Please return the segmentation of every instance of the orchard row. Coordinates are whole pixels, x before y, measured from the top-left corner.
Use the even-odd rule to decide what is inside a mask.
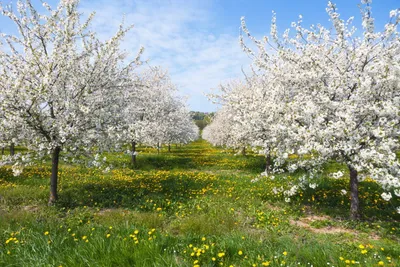
[[[129,149],[134,165],[136,160],[136,143],[156,146],[187,143],[198,138],[198,129],[191,119],[184,100],[176,95],[176,86],[171,82],[167,72],[157,67],[139,68],[143,63],[140,59],[143,49],[142,47],[135,59],[128,59],[125,52],[120,49],[120,44],[126,33],[132,28],[121,25],[116,34],[110,40],[102,41],[90,27],[93,14],[85,21],[81,20],[77,1],[61,1],[55,10],[46,3],[42,3],[47,12],[40,13],[29,0],[18,2],[16,11],[10,6],[0,5],[0,12],[12,21],[18,30],[18,35],[1,34],[0,54],[0,147],[11,147],[10,155],[1,157],[0,165],[13,164],[14,175],[21,174],[23,167],[52,156],[51,190],[49,203],[56,201],[58,168],[60,158],[74,162],[84,161],[95,167],[102,166],[106,159],[100,156],[103,151],[120,151]],[[22,153],[15,153],[13,148],[17,145],[28,149]]]
[[[306,28],[302,26],[302,17],[282,34],[278,34],[276,23],[276,16],[273,12],[270,35],[259,40],[251,35],[242,17],[240,42],[244,51],[252,58],[251,72],[246,75],[244,81],[235,81],[221,86],[221,94],[214,97],[223,106],[215,117],[213,122],[204,130],[203,137],[213,144],[243,149],[250,147],[266,156],[267,165],[264,176],[271,176],[275,173],[288,172],[304,172],[290,190],[284,192],[288,202],[303,186],[315,187],[323,176],[322,171],[326,163],[334,161],[347,166],[350,184],[351,200],[351,218],[356,220],[360,216],[358,183],[368,177],[380,184],[385,191],[381,197],[389,202],[393,198],[400,197],[400,165],[396,153],[399,149],[400,117],[400,41],[398,27],[400,20],[400,10],[391,10],[388,22],[382,31],[376,31],[372,14],[371,1],[363,0],[360,7],[362,15],[362,33],[352,25],[353,17],[344,21],[331,1],[326,9],[332,24],[330,28],[319,24]],[[341,178],[345,173],[341,171],[330,174],[335,178]],[[396,208],[400,214],[400,207]]]

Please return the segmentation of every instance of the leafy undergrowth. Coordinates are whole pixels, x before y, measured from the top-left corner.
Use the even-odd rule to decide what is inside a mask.
[[[298,193],[287,203],[280,188],[289,189],[300,175],[277,174],[274,179],[265,178],[252,182],[264,168],[264,158],[254,155],[242,156],[209,146],[206,142],[200,140],[186,146],[173,148],[171,154],[163,150],[158,156],[156,149],[139,148],[138,164],[136,168],[130,168],[128,155],[112,154],[107,155],[116,168],[108,173],[78,166],[62,165],[60,169],[60,199],[55,207],[47,207],[50,165],[30,167],[19,177],[14,177],[8,167],[0,168],[0,266],[400,266],[400,237],[399,216],[394,210],[400,203],[388,202],[381,199],[382,190],[372,181],[363,181],[360,186],[364,219],[360,223],[347,220],[349,205],[349,195],[340,191],[348,188],[348,180],[323,178],[315,189],[309,188]],[[339,164],[333,163],[326,168],[331,172],[343,168]]]

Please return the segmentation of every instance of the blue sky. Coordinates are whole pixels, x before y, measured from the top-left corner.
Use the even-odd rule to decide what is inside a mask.
[[[110,37],[116,30],[125,13],[125,22],[136,26],[127,36],[123,46],[134,58],[141,44],[146,48],[143,58],[149,60],[150,65],[159,65],[168,68],[173,81],[177,86],[181,94],[189,96],[188,103],[191,110],[202,111],[214,111],[217,107],[209,102],[205,94],[210,93],[212,88],[217,88],[220,83],[243,77],[241,69],[249,65],[250,59],[241,51],[238,41],[240,21],[240,16],[245,16],[248,28],[256,36],[268,35],[272,9],[277,13],[277,19],[278,31],[282,32],[289,27],[292,21],[296,21],[299,15],[303,15],[303,25],[318,24],[329,25],[328,17],[325,11],[327,1],[319,0],[166,0],[81,0],[80,9],[86,14],[92,11],[97,11],[93,26],[98,33],[104,38]],[[384,25],[388,20],[390,10],[400,8],[400,0],[375,0],[372,4],[373,15],[378,29],[382,29]],[[359,0],[339,0],[332,2],[336,3],[342,18],[346,19],[355,15],[355,27],[360,28],[360,12],[358,8]],[[12,32],[11,24],[4,18],[0,16],[0,31],[8,33]],[[33,0],[34,5],[40,6],[40,1]],[[51,0],[50,4],[54,6],[59,2]],[[4,5],[12,1],[2,0]]]

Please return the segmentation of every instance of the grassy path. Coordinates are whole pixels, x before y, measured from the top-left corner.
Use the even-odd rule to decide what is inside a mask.
[[[213,148],[204,141],[200,140],[189,145],[172,149],[172,154],[165,151],[158,155],[155,149],[139,148],[138,165],[136,170],[129,168],[129,155],[113,154],[106,155],[115,167],[110,173],[78,166],[62,165],[60,172],[60,200],[56,207],[47,207],[49,166],[45,165],[27,168],[21,177],[13,177],[8,167],[0,169],[0,266],[343,266],[400,266],[400,235],[399,216],[395,214],[393,207],[399,203],[385,203],[380,197],[381,192],[373,182],[367,180],[361,184],[362,198],[366,220],[357,224],[346,220],[349,205],[348,196],[340,193],[340,189],[347,189],[347,180],[324,179],[316,189],[308,188],[291,199],[291,203],[286,203],[281,192],[274,194],[272,189],[290,188],[291,184],[301,174],[295,174],[291,177],[286,174],[278,175],[273,179],[262,179],[257,182],[251,182],[263,169],[263,158],[255,155],[236,156],[221,149]],[[336,164],[327,165],[327,171],[342,168]]]

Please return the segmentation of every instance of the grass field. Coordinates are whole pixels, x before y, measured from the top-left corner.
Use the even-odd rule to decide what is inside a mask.
[[[400,219],[395,210],[399,203],[383,201],[380,196],[382,191],[377,184],[368,180],[361,183],[360,188],[364,218],[360,223],[347,220],[349,208],[349,193],[343,195],[340,190],[349,188],[346,179],[323,179],[315,189],[309,188],[294,196],[288,204],[281,192],[273,193],[273,188],[289,188],[299,175],[277,174],[274,179],[265,178],[255,182],[250,182],[264,170],[264,159],[257,155],[235,156],[230,152],[212,147],[204,141],[200,140],[189,145],[172,149],[171,154],[163,150],[159,156],[155,149],[139,148],[138,165],[136,169],[129,168],[129,155],[117,154],[107,155],[116,167],[109,173],[78,166],[62,165],[60,169],[60,199],[55,207],[47,207],[50,168],[48,164],[27,168],[20,177],[14,177],[8,167],[0,168],[0,266],[273,266],[400,266]],[[346,168],[333,162],[325,167],[327,172]]]

